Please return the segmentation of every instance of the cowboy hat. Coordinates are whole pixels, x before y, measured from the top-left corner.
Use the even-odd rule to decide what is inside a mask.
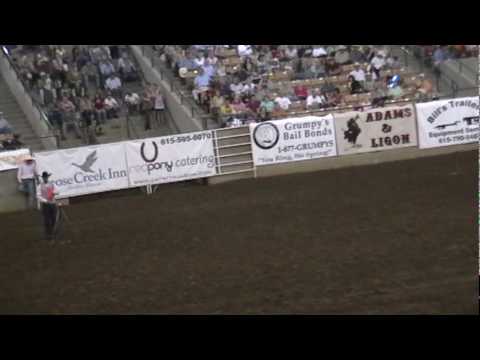
[[[47,178],[51,176],[52,174],[45,171],[43,171],[41,175],[42,178]]]

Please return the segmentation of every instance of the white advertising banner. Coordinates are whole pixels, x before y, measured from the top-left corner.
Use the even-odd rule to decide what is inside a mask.
[[[213,131],[198,132],[160,137],[126,142],[126,151],[129,170],[130,185],[133,187],[154,184],[166,183],[213,176],[216,175],[216,167],[213,140]]]
[[[56,188],[59,193],[58,198],[70,197],[87,194],[121,189],[129,187],[128,175],[128,169],[125,157],[124,143],[115,143],[96,146],[88,146],[77,148],[35,153],[34,157],[37,163],[37,168],[40,175],[44,170],[52,174],[50,179],[55,184]]]
[[[275,164],[287,162],[307,160],[318,158],[336,156],[335,132],[332,115],[322,116],[310,116],[250,124],[250,132],[252,140],[252,150],[254,165],[258,166]]]
[[[10,170],[18,168],[18,166],[25,157],[30,154],[30,149],[19,149],[16,150],[0,152],[0,171]]]
[[[479,112],[480,110],[478,97],[467,97],[448,100],[443,100],[425,103],[416,104],[419,133],[419,142],[420,148],[429,148],[477,142],[479,138]]]
[[[377,108],[362,112],[350,112],[335,114],[335,125],[339,155],[343,155],[387,150],[415,146],[417,145],[417,138],[414,111],[413,105],[408,105]]]

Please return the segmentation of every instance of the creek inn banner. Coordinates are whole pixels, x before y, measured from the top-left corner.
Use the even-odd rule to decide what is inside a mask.
[[[425,103],[420,103],[416,105],[419,134],[419,142],[420,148],[430,148],[470,143],[477,142],[479,138],[479,112],[480,110],[478,97],[466,97],[448,100],[443,100]]]
[[[77,148],[35,153],[34,155],[37,165],[37,170],[40,175],[44,170],[53,175],[49,179],[55,184],[56,188],[59,193],[58,198],[63,198],[127,188],[129,187],[128,170],[125,155],[124,143],[109,144],[94,146],[86,146]]]
[[[252,152],[254,165],[258,166],[305,160],[335,156],[336,152],[335,134],[332,115],[322,116],[310,116],[280,120],[276,120],[271,122],[256,123],[250,124],[250,132],[252,140]]]
[[[381,108],[377,108],[362,112],[350,112],[335,114],[335,121],[336,137],[339,155],[343,155],[388,150],[416,146],[417,142],[416,125],[413,105],[410,104],[402,106],[396,106]]]
[[[213,140],[213,131],[198,132],[125,142],[126,155],[129,171],[130,186],[134,187],[152,184],[168,183],[173,182],[213,176],[217,174]]]

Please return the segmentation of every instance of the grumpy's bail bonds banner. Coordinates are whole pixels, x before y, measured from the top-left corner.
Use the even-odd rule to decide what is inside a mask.
[[[448,100],[443,100],[425,103],[420,103],[416,105],[418,126],[419,130],[419,142],[420,148],[430,148],[478,142],[479,136],[479,112],[480,110],[478,97],[467,97]]]
[[[255,166],[269,165],[287,162],[299,161],[325,157],[336,156],[335,134],[332,115],[328,115],[323,117],[317,116],[311,116],[272,121],[255,124],[250,124],[250,132],[252,140],[252,153]]]
[[[364,112],[350,112],[335,114],[335,120],[336,138],[339,155],[362,153],[387,150],[415,146],[417,145],[417,139],[415,117],[413,105],[408,104],[403,106],[396,106],[372,109]]]

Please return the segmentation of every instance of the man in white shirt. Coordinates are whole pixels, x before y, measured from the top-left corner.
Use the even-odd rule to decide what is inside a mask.
[[[315,89],[314,92],[307,97],[306,104],[307,108],[319,107],[325,105],[327,101],[328,100],[324,97],[326,96],[321,95],[319,89]]]
[[[118,118],[117,111],[119,107],[118,103],[112,95],[109,95],[105,98],[104,103],[105,107],[107,116],[107,119],[116,118]]]
[[[26,197],[26,202],[27,208],[31,209],[35,207],[35,201],[36,191],[35,180],[38,175],[37,173],[36,164],[34,160],[31,156],[27,156],[21,164],[19,165],[17,173],[17,179],[20,186],[21,191],[25,193]]]
[[[230,90],[236,95],[240,95],[244,87],[239,81],[238,79],[233,82],[235,83],[230,84]]]
[[[286,96],[277,96],[276,98],[275,96],[274,102],[283,110],[287,111],[289,108],[291,104],[291,103],[290,99]]]
[[[238,55],[241,57],[249,56],[253,53],[253,49],[252,49],[251,45],[238,45],[237,47]]]
[[[385,64],[385,60],[382,54],[377,53],[373,58],[371,61],[371,65],[378,71],[382,69]]]
[[[128,107],[129,111],[130,114],[134,114],[138,112],[139,110],[140,98],[138,94],[130,92],[129,91],[126,95],[124,100]]]
[[[120,78],[116,75],[111,74],[105,83],[105,88],[110,91],[115,95],[121,97],[121,90],[122,84]]]
[[[360,64],[356,63],[355,62],[354,69],[348,74],[352,76],[353,76],[355,80],[363,84],[364,83],[366,79],[366,75],[364,70],[360,68]]]

